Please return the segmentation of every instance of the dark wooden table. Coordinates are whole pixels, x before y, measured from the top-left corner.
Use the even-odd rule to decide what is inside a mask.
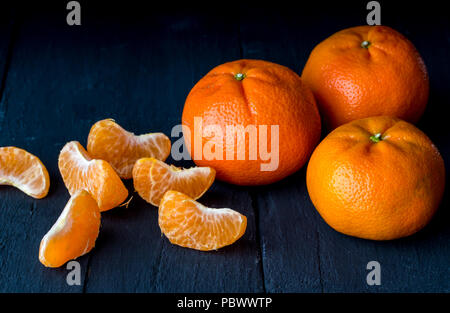
[[[230,207],[246,215],[248,219],[247,232],[237,243],[216,252],[201,252],[172,245],[161,235],[157,221],[157,209],[135,195],[129,207],[121,207],[102,214],[102,227],[94,250],[80,259],[82,279],[80,287],[66,284],[67,268],[47,269],[38,262],[39,242],[60,214],[69,197],[58,170],[57,159],[60,150],[67,141],[78,140],[85,146],[90,126],[99,119],[114,118],[125,128],[136,133],[161,131],[169,135],[172,127],[180,123],[184,101],[192,86],[215,65],[241,58],[265,59],[287,66],[300,74],[310,52],[318,42],[340,29],[366,23],[366,3],[324,4],[292,9],[286,6],[209,8],[194,5],[188,8],[141,8],[138,4],[101,6],[82,1],[82,26],[67,26],[65,4],[22,8],[1,8],[0,31],[0,146],[12,145],[23,148],[38,156],[48,168],[52,180],[49,196],[36,201],[13,187],[0,186],[0,292],[11,292],[329,292],[449,292],[450,229],[448,187],[438,213],[429,226],[409,238],[386,242],[375,242],[350,237],[337,233],[322,220],[310,201],[305,184],[305,169],[273,185],[261,187],[237,187],[217,181],[200,201],[211,207]],[[429,70],[431,93],[427,110],[419,124],[439,148],[448,167],[450,163],[450,134],[446,109],[450,103],[449,89],[449,55],[450,37],[448,16],[435,5],[393,7],[382,0],[382,23],[398,30],[411,39],[422,55]],[[378,261],[381,265],[381,286],[369,286],[366,282],[368,261]],[[194,163],[183,161],[175,164],[189,167]],[[127,180],[126,185],[132,193],[132,183]]]

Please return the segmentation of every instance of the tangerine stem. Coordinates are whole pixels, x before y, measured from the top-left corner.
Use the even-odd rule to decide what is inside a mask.
[[[125,206],[127,209],[130,203],[133,198],[133,196],[131,196],[128,201],[125,202],[118,206],[121,207]]]
[[[361,47],[367,49],[369,48],[367,47],[369,47],[371,43],[369,41],[365,40],[361,43]]]
[[[381,133],[377,133],[377,134],[370,136],[370,139],[375,143],[377,143],[381,141],[382,139],[381,137]]]
[[[238,74],[234,74],[236,75],[234,76],[236,80],[240,81],[244,79],[245,78],[245,74],[241,73],[236,73]]]

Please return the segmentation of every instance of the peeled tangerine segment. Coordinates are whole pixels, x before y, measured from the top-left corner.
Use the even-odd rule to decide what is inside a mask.
[[[101,217],[99,208],[94,198],[86,190],[79,190],[72,196],[54,225],[43,238],[40,245],[39,254],[39,259],[41,263],[47,267],[60,267],[68,261],[74,259],[87,253],[95,246],[95,242],[99,234],[100,222]]]
[[[167,191],[164,196],[159,207],[159,225],[161,230],[171,243],[181,246],[204,251],[215,250],[233,243],[241,237],[245,232],[247,224],[247,220],[245,216],[235,211],[228,208],[219,209],[209,208],[203,205],[184,194],[176,191]]]
[[[71,196],[77,191],[81,189],[87,190],[97,202],[101,212],[114,208],[124,202],[128,195],[128,191],[120,178],[112,167],[107,161],[96,159],[92,159],[78,141],[73,141],[66,144],[61,151],[59,156],[58,165],[64,182]]]
[[[0,147],[0,185],[10,185],[19,189],[31,197],[39,199],[45,197],[48,193],[50,182],[48,171],[41,161],[37,157],[22,149],[15,147]]]
[[[153,205],[158,206],[165,192],[169,190],[173,190],[181,192],[194,199],[198,199],[207,191],[214,181],[216,172],[212,167],[193,167],[188,169],[184,169],[169,165],[154,158],[144,158],[137,161],[133,170],[133,181],[135,189],[142,198]]]
[[[146,157],[152,157],[162,161],[166,160],[170,153],[171,147],[170,139],[164,133],[151,133],[140,135],[136,135],[125,130],[112,119],[106,119],[96,122],[91,129],[88,138],[87,151],[93,158],[102,159],[108,161],[117,172],[121,178],[128,179],[132,177],[132,170],[135,163],[138,159]]]

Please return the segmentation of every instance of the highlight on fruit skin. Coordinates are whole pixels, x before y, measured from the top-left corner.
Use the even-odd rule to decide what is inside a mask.
[[[186,169],[179,168],[165,163],[154,158],[143,158],[137,161],[133,169],[133,178],[134,188],[142,198],[154,206],[158,206],[162,198],[166,191],[171,190],[182,192],[195,200],[201,197],[210,187],[214,181],[216,172],[212,167],[194,167]]]
[[[42,264],[47,267],[59,267],[63,265],[68,261],[74,259],[87,253],[95,246],[95,242],[98,236],[101,222],[101,217],[99,208],[94,198],[86,190],[78,190],[70,199],[59,217],[55,223],[43,238],[40,245],[39,254],[39,259]]]
[[[106,211],[115,207],[124,202],[128,195],[128,191],[119,176],[108,162],[104,160],[92,159],[78,141],[71,141],[64,146],[59,155],[58,165],[64,182],[71,196],[80,189],[86,189],[96,200],[101,212]]]
[[[121,178],[128,179],[132,177],[132,170],[135,163],[138,159],[146,157],[152,157],[161,161],[165,161],[169,155],[171,150],[171,141],[164,133],[149,133],[141,135],[136,135],[125,130],[112,119],[106,119],[97,122],[93,125],[88,136],[87,151],[92,158],[107,160],[117,172]]]
[[[193,249],[204,251],[216,250],[220,248],[231,244],[238,240],[245,232],[247,224],[247,218],[243,215],[229,208],[216,209],[207,207],[180,192],[171,190],[165,193],[159,207],[159,215],[158,220],[161,231],[169,240],[173,244]]]
[[[19,148],[10,146],[11,147],[0,147],[0,185],[7,185],[14,186],[33,198],[40,199],[44,197],[48,194],[50,183],[49,175],[46,168],[39,158],[24,150]]]

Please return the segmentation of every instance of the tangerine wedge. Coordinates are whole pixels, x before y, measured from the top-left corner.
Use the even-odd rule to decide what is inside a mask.
[[[192,198],[197,199],[201,197],[209,188],[212,184],[215,178],[215,170],[210,167],[194,167],[187,169],[179,168],[165,163],[154,158],[143,158],[137,161],[133,169],[133,178],[134,188],[142,198],[154,206],[158,206],[165,192],[169,190],[173,190],[182,192]]]
[[[180,192],[171,190],[166,192],[159,207],[159,225],[162,232],[169,240],[173,244],[198,250],[206,251],[215,250],[233,243],[241,237],[245,232],[247,224],[247,220],[245,216],[235,211],[228,208],[216,209],[207,207]]]
[[[120,126],[112,119],[107,119],[96,122],[91,129],[88,138],[87,151],[93,158],[107,160],[117,172],[121,178],[128,179],[132,177],[132,170],[135,163],[138,159],[145,157],[153,157],[159,160],[165,161],[170,154],[171,146],[170,139],[162,133],[151,133],[140,135],[136,135],[127,131]]]
[[[128,191],[124,185],[120,178],[112,167],[107,161],[96,159],[92,159],[78,141],[73,141],[66,144],[61,151],[59,156],[58,165],[64,182],[71,196],[80,189],[86,189],[96,200],[101,212],[106,211],[115,207],[124,202],[128,195]]]
[[[39,252],[39,259],[41,263],[47,267],[60,267],[68,261],[88,253],[94,246],[99,233],[100,223],[100,212],[96,201],[86,190],[78,190],[70,199],[58,219],[41,241]]]
[[[48,193],[50,182],[48,171],[39,158],[24,150],[16,147],[0,147],[0,185],[9,185],[14,186],[33,198],[39,199],[45,197]]]

